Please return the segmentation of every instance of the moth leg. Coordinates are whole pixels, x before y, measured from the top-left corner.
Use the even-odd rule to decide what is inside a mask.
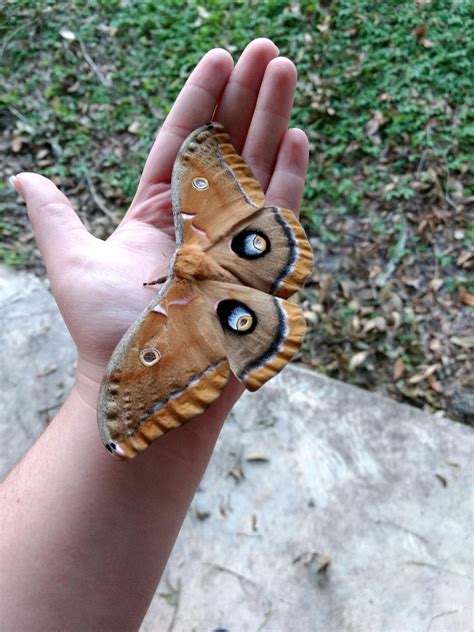
[[[152,286],[157,284],[161,284],[165,283],[168,279],[168,276],[164,276],[155,280],[147,282],[143,282],[143,286]]]

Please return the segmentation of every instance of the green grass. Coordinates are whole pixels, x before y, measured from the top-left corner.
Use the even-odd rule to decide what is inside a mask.
[[[317,222],[316,216],[329,208],[341,214],[365,211],[365,194],[389,180],[384,155],[391,165],[389,176],[415,173],[423,149],[429,148],[444,158],[453,176],[469,169],[469,151],[474,137],[474,127],[468,118],[473,109],[472,61],[474,57],[472,2],[434,0],[430,3],[347,0],[322,7],[316,2],[223,2],[155,2],[131,1],[41,2],[23,0],[4,4],[0,36],[3,52],[3,79],[9,90],[0,96],[0,109],[18,108],[29,145],[50,144],[55,161],[42,170],[46,175],[79,178],[97,162],[92,154],[111,138],[130,137],[130,124],[137,121],[132,150],[124,156],[100,156],[100,179],[119,189],[125,202],[131,198],[144,160],[157,126],[164,118],[190,70],[207,49],[221,45],[237,55],[252,37],[271,36],[284,54],[295,60],[300,77],[292,124],[305,128],[311,140],[312,155],[303,210],[308,222]],[[364,132],[375,110],[380,112],[384,120],[376,145]],[[104,87],[84,60],[79,41],[113,84]],[[407,199],[413,194],[408,181],[386,194],[386,199]],[[413,32],[418,25],[427,24],[428,48],[418,41]],[[74,32],[76,39],[70,42],[59,35],[64,27]],[[474,194],[471,180],[464,195]],[[28,158],[34,168],[34,152]],[[325,238],[333,240],[329,230]]]
[[[53,1],[17,0],[3,3],[0,14],[0,122],[4,152],[0,162],[0,258],[11,265],[39,267],[39,257],[23,206],[1,179],[21,170],[35,170],[53,178],[69,196],[83,219],[97,236],[106,237],[113,225],[96,206],[86,176],[93,178],[96,191],[109,209],[124,212],[132,198],[143,164],[155,135],[192,68],[208,49],[221,45],[236,57],[254,37],[269,36],[297,66],[299,78],[291,125],[304,128],[310,140],[310,163],[302,208],[304,224],[314,239],[316,268],[312,279],[300,296],[305,311],[315,308],[301,358],[321,372],[369,388],[377,388],[418,406],[449,409],[452,396],[459,388],[472,388],[471,371],[465,350],[452,342],[452,335],[468,337],[470,299],[464,292],[474,293],[474,281],[470,270],[474,231],[468,200],[473,195],[474,95],[474,2],[470,0],[325,0],[321,2],[269,0],[180,2],[124,0]],[[438,382],[409,381],[435,364]],[[401,357],[406,368],[401,379],[393,379],[395,358]],[[371,353],[352,371],[350,359],[362,349]],[[389,271],[381,288],[376,281]],[[90,57],[100,71],[91,70]]]

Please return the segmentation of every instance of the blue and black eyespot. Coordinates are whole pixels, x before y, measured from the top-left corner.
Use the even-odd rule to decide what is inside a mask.
[[[248,259],[255,259],[264,256],[270,252],[271,248],[270,241],[267,236],[263,231],[247,229],[239,233],[232,239],[231,248],[238,256]]]
[[[223,327],[228,330],[238,335],[245,335],[253,332],[257,325],[257,318],[255,312],[243,303],[230,299],[221,301],[217,307],[217,315]]]

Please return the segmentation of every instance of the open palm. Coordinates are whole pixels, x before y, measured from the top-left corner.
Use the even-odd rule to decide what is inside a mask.
[[[242,154],[266,193],[267,204],[287,207],[297,211],[301,198],[307,161],[307,142],[303,131],[288,129],[296,78],[295,66],[287,59],[278,57],[278,50],[270,40],[260,39],[249,44],[234,67],[231,56],[222,49],[215,49],[206,54],[193,71],[159,133],[146,163],[134,200],[119,226],[105,242],[89,234],[67,199],[50,180],[36,174],[22,173],[14,179],[14,186],[25,198],[37,241],[46,265],[53,293],[78,350],[79,366],[92,380],[99,382],[112,351],[128,327],[149,302],[159,286],[144,287],[143,283],[167,274],[169,261],[175,247],[170,188],[172,166],[182,141],[195,127],[214,119],[224,124],[238,152]]]

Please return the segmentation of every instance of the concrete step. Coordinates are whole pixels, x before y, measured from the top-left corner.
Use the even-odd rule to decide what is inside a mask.
[[[145,632],[225,629],[234,632],[264,630],[279,631],[464,632],[472,629],[473,613],[473,431],[469,427],[432,415],[291,365],[256,394],[245,394],[226,423],[210,465],[192,505],[164,575],[141,629]],[[6,473],[37,436],[72,384],[75,351],[45,282],[31,275],[5,269],[0,269],[2,404],[2,439],[1,472]]]

